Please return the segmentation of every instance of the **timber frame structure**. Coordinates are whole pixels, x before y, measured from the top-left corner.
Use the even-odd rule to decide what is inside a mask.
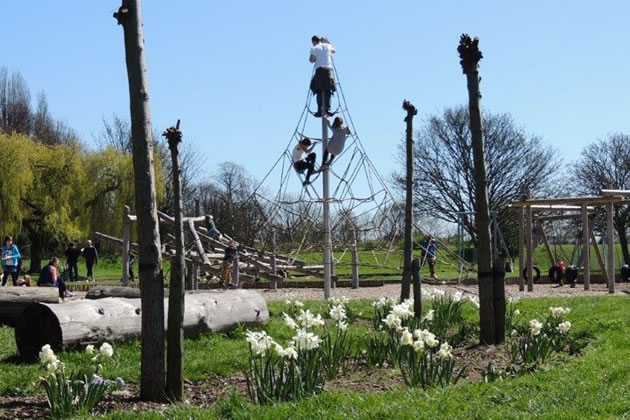
[[[290,271],[324,279],[324,265],[312,265],[304,261],[276,253],[275,248],[270,252],[240,245],[233,264],[232,283],[238,286],[242,283],[252,282],[259,278],[264,278],[270,281],[273,289],[277,289],[278,283],[282,283],[284,276],[280,274]],[[200,216],[199,206],[197,206],[197,216],[183,218],[186,241],[184,245],[187,274],[185,288],[189,290],[197,290],[201,271],[219,276],[221,271],[220,266],[227,243],[210,237],[206,228],[202,226],[205,222],[205,216]],[[130,214],[130,208],[125,206],[123,217],[123,239],[118,238],[99,232],[95,232],[95,237],[122,246],[122,285],[127,287],[129,280],[129,267],[130,253],[137,248],[137,244],[131,241],[131,225],[137,221],[137,216]],[[170,247],[175,237],[167,234],[166,239],[162,245],[162,254],[164,258],[169,259],[174,256],[175,250]],[[175,219],[167,214],[158,211],[160,224],[175,225]],[[332,275],[333,287],[337,277]],[[224,235],[228,239],[232,239]]]
[[[517,213],[519,228],[519,291],[525,291],[524,267],[527,274],[527,291],[533,291],[534,285],[533,277],[534,265],[533,259],[535,247],[533,239],[534,220],[541,235],[548,257],[553,261],[553,255],[542,226],[544,221],[577,218],[582,219],[582,251],[584,268],[582,272],[584,289],[590,290],[591,265],[590,260],[590,246],[593,245],[602,272],[607,281],[609,293],[615,293],[615,256],[613,216],[615,205],[625,205],[630,204],[630,190],[620,190],[602,189],[599,196],[570,197],[541,199],[524,198],[517,201],[513,201],[510,205]],[[606,226],[608,246],[607,268],[598,246],[591,221],[595,208],[605,206],[607,222]],[[534,219],[534,213],[550,213],[561,213],[554,215],[540,215]]]

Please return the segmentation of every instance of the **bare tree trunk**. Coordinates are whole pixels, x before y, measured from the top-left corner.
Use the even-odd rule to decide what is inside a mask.
[[[481,342],[487,344],[494,344],[496,339],[492,265],[493,260],[491,243],[490,219],[484,143],[481,114],[481,96],[479,84],[480,80],[478,68],[479,62],[483,56],[478,47],[478,38],[472,39],[466,34],[461,36],[458,51],[461,59],[460,63],[464,73],[467,77],[467,83],[469,98],[470,127],[471,131],[474,167],[475,189],[475,206],[476,210],[475,225],[477,236],[478,270],[479,295],[480,299],[480,328]]]
[[[164,283],[160,250],[159,224],[157,212],[152,135],[148,89],[148,80],[144,49],[140,0],[123,0],[122,5],[114,16],[124,30],[124,43],[129,86],[132,135],[132,146],[139,254],[139,277],[141,290],[142,312],[142,343],[140,396],[142,400],[159,401],[164,400],[164,296],[163,287]]]
[[[182,401],[184,393],[184,378],[183,374],[184,356],[184,337],[183,322],[185,310],[185,294],[183,280],[183,273],[185,265],[184,246],[184,238],[181,171],[179,153],[179,145],[183,134],[179,129],[180,122],[178,119],[176,127],[171,127],[162,134],[167,138],[172,159],[172,173],[173,181],[175,221],[174,230],[176,246],[176,257],[171,259],[171,273],[168,318],[167,345],[167,376],[166,391],[169,398],[175,401]]]
[[[413,118],[417,113],[417,109],[406,99],[403,103],[403,108],[407,113],[404,120],[406,123],[406,191],[405,214],[404,249],[404,261],[403,275],[401,289],[401,302],[410,298],[410,288],[412,273],[413,245],[412,231],[413,225],[413,130]]]

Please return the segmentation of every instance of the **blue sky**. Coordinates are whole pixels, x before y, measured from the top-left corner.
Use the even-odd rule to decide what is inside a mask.
[[[467,101],[465,77],[461,73],[456,49],[460,33],[478,36],[485,57],[481,64],[483,107],[494,112],[508,112],[532,134],[540,135],[568,161],[578,158],[581,147],[611,131],[630,131],[627,102],[630,97],[627,24],[630,8],[628,1],[401,1],[395,2],[373,1],[304,2],[300,1],[187,1],[144,0],[143,11],[153,125],[160,130],[180,119],[186,140],[194,143],[211,172],[221,161],[236,161],[261,178],[286,147],[303,106],[313,65],[307,63],[311,34],[326,34],[337,47],[336,63],[348,104],[362,142],[382,175],[396,170],[396,149],[404,129],[402,99],[409,99],[417,106],[420,118]],[[53,115],[66,121],[89,143],[100,129],[102,117],[128,114],[128,93],[122,35],[111,14],[121,4],[115,1],[25,0],[4,3],[0,38],[1,64],[22,72],[34,93],[46,90]]]

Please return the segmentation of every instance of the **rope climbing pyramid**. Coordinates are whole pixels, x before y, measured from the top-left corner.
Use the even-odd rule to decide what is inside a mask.
[[[399,246],[404,230],[404,205],[400,203],[374,165],[360,139],[349,109],[337,69],[333,61],[333,68],[337,91],[333,97],[331,109],[351,130],[343,151],[328,168],[329,184],[330,229],[333,248],[332,263],[337,266],[350,265],[348,251],[359,242],[370,242],[370,258],[362,257],[361,267],[386,268],[400,272],[402,268],[402,251]],[[299,141],[306,137],[314,141],[321,141],[321,119],[313,117],[314,113],[310,108],[313,95],[309,90],[297,124],[285,149],[265,176],[255,188],[251,198],[265,216],[265,223],[259,227],[263,244],[269,250],[272,236],[275,248],[276,242],[287,244],[286,251],[290,259],[302,260],[303,256],[321,251],[325,244],[324,219],[324,198],[322,194],[321,147],[314,148],[317,154],[316,170],[308,185],[303,186],[304,176],[294,169],[292,152]],[[472,271],[472,267],[455,253],[438,243],[439,251],[438,261],[452,266],[459,272],[460,278]],[[425,230],[416,224],[416,234],[428,235]],[[414,244],[417,250],[422,244]]]

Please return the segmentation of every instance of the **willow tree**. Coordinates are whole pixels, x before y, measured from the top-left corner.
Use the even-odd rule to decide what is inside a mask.
[[[144,40],[142,26],[140,0],[123,0],[122,5],[114,16],[123,27],[126,62],[129,88],[132,137],[132,150],[134,170],[135,196],[139,250],[139,274],[141,289],[142,315],[142,341],[140,398],[144,400],[158,401],[163,400],[165,387],[164,348],[164,283],[162,266],[154,166],[152,134],[149,101],[147,68],[144,53]]]

